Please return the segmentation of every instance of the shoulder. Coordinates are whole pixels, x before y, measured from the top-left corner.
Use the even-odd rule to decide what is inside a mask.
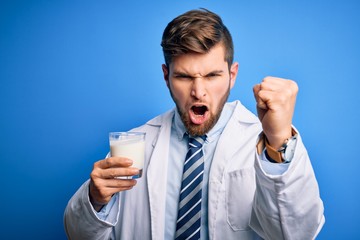
[[[175,108],[162,114],[157,116],[145,123],[145,124],[135,128],[134,128],[129,131],[140,132],[145,132],[147,136],[147,138],[151,136],[157,136],[161,129],[166,129],[170,127],[175,112]]]
[[[164,124],[171,122],[175,113],[175,109],[172,109],[148,121],[145,125],[152,126],[162,126]]]

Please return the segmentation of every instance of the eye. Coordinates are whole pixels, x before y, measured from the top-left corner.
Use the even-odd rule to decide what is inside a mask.
[[[183,80],[192,80],[192,77],[187,75],[179,74],[178,74],[174,75],[175,80],[176,79]]]
[[[213,72],[215,73],[210,73],[206,75],[206,78],[211,79],[215,79],[221,76],[221,74],[219,73]]]

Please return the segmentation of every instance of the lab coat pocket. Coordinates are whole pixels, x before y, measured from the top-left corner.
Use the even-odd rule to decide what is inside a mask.
[[[225,178],[226,190],[226,207],[227,221],[231,228],[235,231],[245,231],[250,229],[249,224],[251,215],[252,207],[253,200],[255,191],[255,172],[254,168],[249,168],[245,169],[242,169],[227,173]]]

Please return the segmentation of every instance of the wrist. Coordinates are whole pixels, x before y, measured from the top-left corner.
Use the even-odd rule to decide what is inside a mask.
[[[90,182],[89,189],[89,193],[88,191],[89,199],[89,200],[94,209],[98,212],[107,204],[105,203],[101,203],[95,200],[93,196],[92,195],[91,188],[91,184]]]
[[[264,130],[264,133],[267,145],[271,146],[272,148],[277,150],[278,149],[283,145],[285,141],[294,135],[292,127],[290,125],[290,128],[288,128],[280,133],[275,135],[273,134],[267,134]]]
[[[107,204],[100,203],[93,199],[94,198],[90,195],[92,194],[89,194],[89,198],[90,202],[95,210],[98,212],[102,211],[100,210]]]
[[[277,163],[290,162],[293,156],[295,148],[297,135],[297,132],[292,128],[291,132],[291,136],[287,138],[284,140],[279,148],[275,148],[271,145],[269,143],[266,135],[264,133],[263,139],[266,150],[265,155],[273,161]],[[288,146],[290,146],[289,150]]]

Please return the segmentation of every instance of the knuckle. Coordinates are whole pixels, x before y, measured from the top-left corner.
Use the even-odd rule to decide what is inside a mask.
[[[111,157],[107,158],[106,158],[102,161],[104,161],[104,165],[107,167],[111,166],[112,162],[113,162],[113,158]]]
[[[116,169],[109,169],[108,174],[107,174],[109,178],[114,178],[120,175],[118,174],[117,173]]]
[[[286,104],[288,102],[289,96],[289,92],[288,90],[284,92],[286,94],[281,94],[278,96],[279,100],[279,102],[283,103],[281,104]]]
[[[99,179],[99,175],[97,171],[95,170],[97,169],[93,170],[90,174],[90,176],[91,180],[95,181],[98,177]]]
[[[296,94],[299,90],[299,87],[297,83],[294,81],[293,82],[293,89]]]
[[[134,173],[134,169],[132,168],[124,168],[125,173],[128,175],[133,175]]]
[[[108,167],[108,158],[107,158],[100,160],[94,163],[93,168],[94,169],[103,169]]]
[[[127,183],[129,181],[122,179],[120,180],[118,180],[117,185],[117,187],[122,188],[124,188],[128,186]]]
[[[297,91],[298,89],[298,84],[293,80],[288,80],[287,82],[289,89],[290,87],[293,91]]]
[[[291,88],[288,88],[284,89],[284,95],[281,96],[284,96],[285,99],[282,100],[284,100],[288,99],[287,98],[292,96],[293,94],[293,92]]]
[[[260,85],[260,90],[261,90],[267,87],[268,83],[266,82],[262,82]]]
[[[136,180],[124,180],[121,186],[122,187],[127,188],[131,188],[136,184]]]
[[[101,163],[101,161],[98,161],[94,163],[93,166],[93,170],[97,168],[99,168],[99,167]]]
[[[271,80],[273,78],[271,76],[267,76],[263,78],[263,82],[267,82]]]
[[[256,84],[254,87],[253,85],[253,93],[256,94],[258,88]]]
[[[264,98],[265,94],[265,92],[260,90],[258,93],[258,95],[260,99],[259,98],[260,101]]]

